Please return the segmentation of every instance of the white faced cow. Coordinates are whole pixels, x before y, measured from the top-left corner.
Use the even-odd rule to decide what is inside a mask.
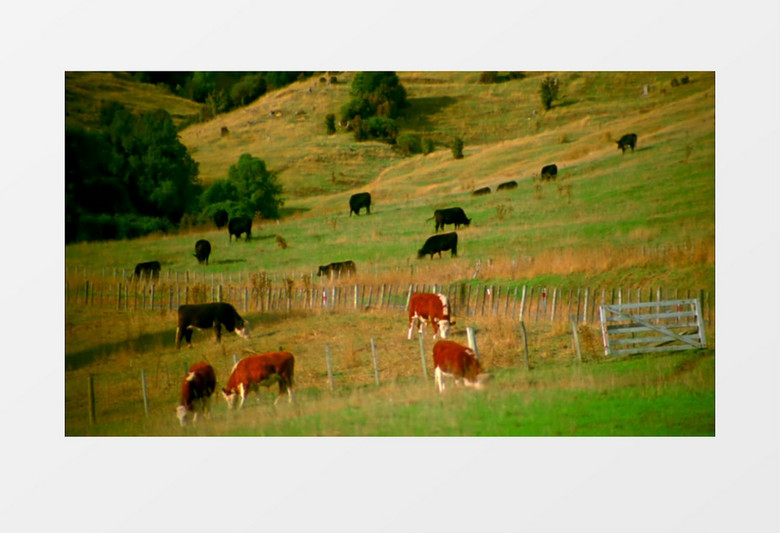
[[[482,372],[480,364],[475,355],[474,351],[470,348],[448,340],[440,340],[433,347],[434,370],[436,389],[441,394],[445,388],[444,377],[453,377],[456,386],[462,381],[465,386],[480,390],[484,387],[484,383],[489,379],[489,375]]]
[[[216,387],[216,380],[214,370],[210,364],[203,362],[199,362],[190,366],[189,370],[182,383],[181,404],[176,408],[176,413],[182,427],[187,424],[188,415],[192,414],[192,420],[196,423],[199,412],[207,416],[210,414],[210,399]]]
[[[260,385],[268,387],[277,381],[279,385],[279,394],[274,402],[275,406],[286,391],[291,404],[293,400],[293,391],[294,357],[290,352],[279,351],[253,355],[240,360],[234,367],[225,388],[221,390],[230,410],[234,407],[236,397],[240,398],[239,409],[243,406],[247,393],[254,390],[258,390]]]
[[[420,293],[413,293],[410,298],[408,311],[409,317],[408,339],[411,339],[412,333],[415,324],[419,319],[419,327],[418,331],[421,333],[426,322],[433,324],[434,340],[439,333],[441,338],[446,338],[451,325],[455,324],[454,320],[451,320],[448,301],[446,296],[442,294]]]

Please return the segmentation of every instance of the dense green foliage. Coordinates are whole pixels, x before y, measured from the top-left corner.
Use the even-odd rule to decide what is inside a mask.
[[[397,75],[393,72],[357,72],[353,79],[350,93],[352,98],[342,109],[342,121],[349,121],[358,116],[364,119],[376,116],[380,117],[397,118],[402,110],[406,105],[406,92]]]
[[[548,76],[541,82],[540,89],[540,97],[545,110],[551,109],[553,102],[558,98],[559,88],[559,82],[557,78],[553,78]]]
[[[455,159],[463,159],[463,151],[464,143],[462,139],[457,136],[453,141],[451,146],[452,154]]]
[[[285,204],[281,198],[282,187],[279,183],[276,175],[268,170],[264,161],[244,152],[239,158],[238,162],[230,167],[227,179],[215,181],[205,192],[202,198],[203,209],[202,214],[208,219],[212,218],[215,211],[219,209],[226,209],[231,216],[253,216],[257,212],[261,213],[263,218],[279,218],[279,208]]]
[[[170,115],[164,109],[136,116],[118,103],[109,103],[101,110],[100,129],[93,131],[74,126],[66,129],[65,150],[66,182],[66,241],[133,237],[159,229],[165,230],[180,220],[185,213],[196,208],[201,188],[198,182],[198,164],[193,160],[180,140]]]

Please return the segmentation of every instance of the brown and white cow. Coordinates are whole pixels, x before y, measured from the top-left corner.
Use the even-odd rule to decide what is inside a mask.
[[[457,386],[461,380],[466,386],[480,390],[484,387],[484,383],[489,379],[489,375],[482,372],[480,364],[472,349],[449,340],[440,340],[433,346],[434,372],[436,387],[440,394],[445,388],[443,377],[453,377]]]
[[[422,333],[425,322],[433,324],[434,338],[439,334],[442,339],[446,338],[451,325],[455,324],[454,320],[451,320],[448,301],[446,296],[442,294],[422,293],[413,293],[410,298],[408,309],[409,319],[408,339],[411,339],[413,329],[414,329],[415,322],[419,320],[419,327],[418,331]]]
[[[279,382],[279,394],[274,402],[275,406],[286,391],[291,404],[293,400],[293,389],[294,357],[291,353],[283,351],[277,351],[261,354],[252,355],[240,360],[234,367],[226,385],[226,387],[221,390],[230,410],[234,405],[236,397],[240,397],[239,409],[243,406],[247,393],[258,390],[260,386],[271,386],[274,382]]]
[[[210,412],[210,398],[216,388],[216,379],[213,367],[209,364],[204,362],[199,362],[190,366],[187,374],[182,383],[181,404],[176,408],[176,413],[182,427],[187,424],[188,415],[192,413],[192,421],[196,423],[198,416],[198,412],[202,413],[207,417]]]

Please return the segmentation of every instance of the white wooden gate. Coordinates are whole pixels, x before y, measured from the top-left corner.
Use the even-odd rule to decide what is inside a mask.
[[[679,300],[637,303],[618,305],[601,305],[600,310],[601,324],[603,343],[606,355],[630,354],[706,348],[706,340],[699,299]]]

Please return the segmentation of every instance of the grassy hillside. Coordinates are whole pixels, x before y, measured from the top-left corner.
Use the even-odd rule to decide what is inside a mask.
[[[223,177],[244,151],[263,159],[284,185],[286,202],[281,221],[255,221],[252,240],[228,243],[228,233],[209,224],[182,228],[175,234],[150,236],[131,241],[80,243],[66,246],[66,279],[80,287],[85,279],[115,285],[114,271],[129,273],[139,261],[160,260],[165,271],[210,274],[267,272],[290,277],[296,286],[321,264],[352,259],[358,266],[358,283],[444,283],[473,280],[565,287],[652,288],[714,291],[715,200],[714,73],[558,73],[562,97],[550,111],[542,111],[538,91],[542,72],[494,85],[478,84],[479,72],[399,73],[411,105],[400,127],[436,138],[436,152],[405,158],[383,143],[356,143],[350,133],[326,135],[325,114],[337,112],[348,97],[351,73],[338,73],[337,85],[321,84],[317,76],[265,96],[246,108],[182,130],[181,138],[199,165],[204,184]],[[218,381],[227,379],[233,355],[285,347],[295,353],[300,402],[292,409],[271,410],[261,407],[233,416],[219,406],[215,423],[193,434],[369,434],[696,435],[714,433],[714,350],[682,356],[666,354],[604,365],[596,328],[584,335],[592,340],[584,367],[572,367],[571,334],[563,325],[528,325],[533,372],[519,369],[521,339],[515,321],[470,317],[480,336],[480,349],[487,367],[496,373],[495,387],[485,395],[453,394],[441,400],[421,381],[419,346],[405,337],[405,317],[394,311],[295,314],[249,313],[254,338],[248,345],[231,335],[218,347],[201,331],[194,350],[174,349],[175,311],[103,308],[71,303],[66,308],[66,360],[80,363],[66,372],[66,433],[71,434],[179,434],[173,415],[177,388],[185,363],[206,358],[218,367]],[[459,256],[417,260],[417,251],[434,230],[433,209],[458,205],[472,218],[471,226],[459,229]],[[97,427],[84,421],[87,374],[101,375],[96,393],[102,399]],[[147,371],[154,393],[150,418],[138,414],[138,372]],[[378,339],[383,386],[372,389],[373,372],[365,347],[369,334]],[[348,197],[358,191],[372,192],[372,215],[349,216]],[[323,358],[325,343],[330,345],[337,370],[335,394],[329,392]],[[198,265],[193,255],[195,241],[203,237],[213,243],[210,265]],[[637,150],[622,154],[614,142],[628,131],[638,134]],[[541,184],[535,179],[544,164],[558,164],[558,180]],[[447,145],[454,135],[465,140],[464,159],[455,160]],[[518,189],[496,192],[496,184],[517,179]],[[582,406],[562,419],[554,414],[574,403]],[[490,185],[492,194],[474,198],[472,189]],[[685,75],[691,83],[672,87],[671,80]],[[455,339],[465,343],[465,331],[458,329]],[[661,419],[652,413],[661,402]]]
[[[123,73],[97,72],[65,72],[65,98],[66,124],[78,124],[84,126],[94,125],[98,121],[101,106],[107,101],[116,101],[136,112],[148,112],[158,109],[166,109],[171,116],[175,125],[179,126],[182,122],[189,121],[198,115],[201,105],[195,102],[172,95],[164,88],[138,82],[128,75]]]

